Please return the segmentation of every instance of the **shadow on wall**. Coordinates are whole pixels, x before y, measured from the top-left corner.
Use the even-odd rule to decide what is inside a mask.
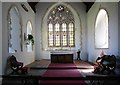
[[[2,78],[0,78],[0,85],[2,85]]]
[[[118,49],[118,56],[116,56],[116,64],[120,66],[120,49]]]
[[[116,56],[116,64],[120,66],[120,56]]]

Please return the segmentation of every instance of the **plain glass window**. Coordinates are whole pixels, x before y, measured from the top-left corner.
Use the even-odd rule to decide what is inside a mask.
[[[100,8],[100,12],[99,10],[96,20],[95,27],[95,44],[96,48],[108,48],[108,15],[106,11],[107,10],[101,9]]]
[[[32,25],[31,21],[28,21],[27,24],[27,37],[28,39],[28,35],[32,35],[33,31]],[[30,41],[28,45],[27,43],[27,52],[32,52],[33,48],[32,42]]]
[[[22,50],[22,46],[21,39],[22,41],[21,37],[21,33],[22,29],[21,31],[20,19],[19,12],[17,8],[18,7],[12,6],[14,7],[11,7],[8,13],[8,35],[9,33],[8,38],[9,53],[21,52],[20,51]]]

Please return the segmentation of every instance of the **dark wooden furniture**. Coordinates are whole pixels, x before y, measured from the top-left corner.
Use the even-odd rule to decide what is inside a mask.
[[[113,55],[103,55],[102,57],[98,57],[96,61],[96,62],[98,66],[94,71],[94,73],[102,73],[107,72],[108,74],[113,73],[114,73],[116,66],[116,57]]]
[[[80,57],[81,50],[80,52],[80,49],[77,53],[77,60],[81,60]]]
[[[51,54],[51,63],[73,63],[73,54]]]
[[[11,73],[15,74],[13,73],[17,73],[17,74],[22,71],[23,66],[23,62],[18,62],[15,56],[13,55],[9,57],[8,62],[10,66],[10,68],[14,71]]]

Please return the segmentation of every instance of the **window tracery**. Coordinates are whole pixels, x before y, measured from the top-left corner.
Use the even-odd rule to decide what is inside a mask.
[[[51,10],[48,16],[48,22],[47,20],[48,28],[48,46],[51,47],[74,47],[75,45],[75,39],[74,24],[74,17],[71,11],[66,7],[62,5],[59,5],[57,6]]]

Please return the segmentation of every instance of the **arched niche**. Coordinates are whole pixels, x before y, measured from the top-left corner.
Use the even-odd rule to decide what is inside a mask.
[[[17,7],[16,6],[12,6],[12,8],[11,6],[8,12],[8,49],[9,53],[21,52],[22,50],[22,38],[21,33],[22,35],[21,23],[19,11]]]
[[[108,15],[106,10],[104,9],[100,9],[97,15],[95,25],[95,48],[108,48]]]

